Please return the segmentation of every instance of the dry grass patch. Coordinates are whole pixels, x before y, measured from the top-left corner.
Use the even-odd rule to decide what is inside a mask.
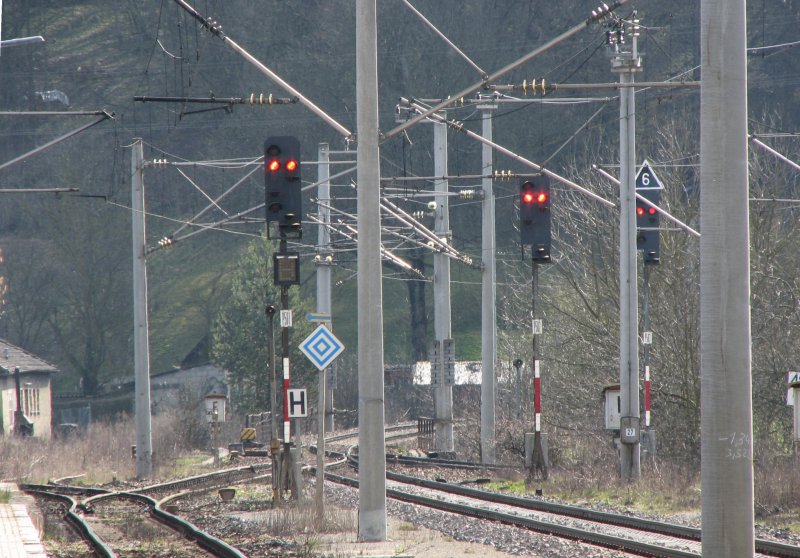
[[[326,506],[324,516],[321,522],[317,516],[316,508],[312,502],[301,502],[262,512],[254,516],[254,521],[260,524],[264,530],[274,536],[289,537],[298,533],[314,533],[319,534],[349,532],[357,530],[357,512],[350,510],[343,510]]]
[[[113,422],[105,423],[97,422],[75,435],[52,439],[4,437],[0,440],[0,480],[33,483],[44,483],[50,480],[82,475],[76,482],[88,485],[106,484],[115,479],[134,479],[136,474],[132,448],[136,441],[135,425],[132,419],[127,418]],[[181,428],[176,426],[175,417],[166,413],[154,416],[152,423],[152,437],[154,476],[158,477],[162,471],[167,471],[179,457],[192,451],[188,443],[180,434]]]

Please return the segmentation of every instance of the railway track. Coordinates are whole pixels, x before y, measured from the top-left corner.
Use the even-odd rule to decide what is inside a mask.
[[[143,552],[151,556],[187,557],[196,556],[204,556],[224,558],[246,558],[241,552],[224,542],[199,529],[183,519],[161,509],[157,501],[147,495],[130,493],[112,493],[90,497],[83,502],[84,521],[98,538],[102,539],[114,551],[116,556],[138,555]]]
[[[128,492],[113,492],[107,489],[64,485],[22,485],[22,489],[32,495],[54,502],[61,510],[57,512],[88,546],[88,554],[111,558],[135,554],[141,550],[141,540],[149,541],[148,556],[209,556],[225,558],[245,558],[240,551],[194,526],[189,522],[161,508],[161,503],[149,495],[184,494],[188,490],[209,491],[217,487],[255,481],[265,477],[264,470],[271,470],[271,464],[255,464],[245,467],[238,467],[147,486]],[[131,545],[139,549],[134,552]]]
[[[474,470],[491,468],[481,464],[447,459],[412,457],[400,454],[387,454],[387,496],[407,503],[546,534],[645,556],[684,558],[700,556],[700,529],[545,501],[540,499],[514,496],[392,471],[392,465]],[[228,486],[266,478],[271,474],[271,462],[257,462],[249,465],[147,486],[125,493],[112,493],[103,489],[66,486],[24,485],[26,491],[60,502],[66,519],[78,532],[88,537],[100,529],[106,537],[114,540],[114,516],[131,517],[147,513],[146,529],[156,529],[149,522],[162,522],[169,526],[174,536],[186,541],[206,540],[207,535],[186,521],[160,508],[177,495],[185,498],[189,492],[209,491],[219,486]],[[800,558],[800,547],[757,538],[756,547],[759,556]],[[244,556],[234,548],[218,548],[213,541],[199,546],[207,556]],[[350,446],[349,452],[326,451],[338,464],[349,460],[357,467],[357,457],[351,453],[355,446]],[[359,486],[357,479],[326,472],[326,480],[353,487]],[[115,552],[113,543],[102,542],[92,551],[101,556],[124,556]],[[416,433],[408,431],[415,425],[395,425],[387,436],[407,437]],[[326,442],[342,443],[357,437],[357,432],[347,432],[326,438]],[[181,556],[180,552],[174,551],[170,556]],[[160,504],[153,497],[162,498]]]
[[[84,545],[85,551],[80,553],[73,548],[72,555],[77,557],[90,556],[97,556],[104,558],[115,556],[113,552],[102,540],[98,538],[85,522],[78,512],[79,501],[74,497],[78,495],[77,489],[71,494],[48,490],[49,486],[23,485],[23,489],[28,493],[38,498],[48,502],[45,513],[48,518],[57,517],[71,530]]]
[[[112,492],[101,489],[85,489],[76,487],[41,485],[24,485],[22,489],[35,496],[56,502],[63,510],[64,520],[71,525],[87,545],[88,555],[110,558],[129,556],[140,556],[143,551],[147,556],[171,558],[202,556],[221,558],[246,558],[241,552],[226,543],[199,529],[189,522],[162,509],[159,502],[147,495],[129,492]],[[77,500],[81,496],[86,497],[81,501]]]
[[[479,519],[483,519],[534,531],[642,555],[669,558],[701,557],[701,530],[697,528],[594,510],[586,508],[503,494],[440,481],[416,477],[387,470],[387,480],[392,482],[387,488],[387,496],[410,503]],[[756,539],[757,556],[771,556],[787,558],[800,558],[800,547],[763,539]],[[353,487],[358,487],[358,479],[326,472],[326,479]],[[435,466],[424,458],[403,459],[405,466]],[[437,466],[454,467],[464,463],[450,460],[436,460],[442,462]],[[348,454],[348,459],[357,467],[357,457]],[[468,469],[480,468],[480,464],[466,463]],[[389,463],[396,461],[396,456],[386,456]]]

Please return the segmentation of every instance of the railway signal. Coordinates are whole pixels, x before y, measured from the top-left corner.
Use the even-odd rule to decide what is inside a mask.
[[[660,263],[660,214],[656,208],[659,203],[662,186],[646,161],[645,161],[636,177],[636,193],[646,199],[650,204],[637,197],[636,201],[637,249],[643,251],[643,257],[645,265],[655,265]]]
[[[298,139],[292,136],[273,136],[266,140],[264,149],[265,153],[264,161],[265,169],[265,203],[268,237],[284,239],[289,238],[300,238],[302,234],[302,207],[300,161],[300,145]],[[277,230],[269,225],[277,223]]]
[[[532,250],[532,261],[550,263],[551,237],[550,192],[550,183],[548,175],[541,175],[524,182],[520,186],[520,241],[522,246],[530,245]]]

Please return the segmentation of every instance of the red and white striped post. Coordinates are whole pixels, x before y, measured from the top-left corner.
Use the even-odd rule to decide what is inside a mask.
[[[645,413],[645,427],[648,428],[651,426],[651,390],[650,369],[650,365],[645,365],[644,399]]]
[[[532,302],[531,306],[532,328],[532,356],[534,379],[534,424],[533,443],[529,476],[529,481],[538,476],[545,481],[548,477],[547,461],[544,451],[541,428],[541,383],[539,353],[539,342],[538,337],[543,334],[543,326],[541,318],[537,318],[536,302],[539,297],[539,272],[538,268],[539,262],[532,258]]]
[[[290,425],[291,425],[289,413],[289,400],[290,378],[290,359],[284,356],[283,361],[283,429],[284,443],[289,445],[290,439]]]
[[[535,422],[535,432],[541,432],[541,389],[540,366],[539,359],[534,360],[534,400]]]

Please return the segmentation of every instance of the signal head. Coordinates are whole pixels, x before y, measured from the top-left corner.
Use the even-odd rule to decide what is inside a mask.
[[[301,238],[302,204],[300,154],[300,144],[295,136],[272,136],[265,141],[264,148],[265,184],[265,201],[268,238]]]

